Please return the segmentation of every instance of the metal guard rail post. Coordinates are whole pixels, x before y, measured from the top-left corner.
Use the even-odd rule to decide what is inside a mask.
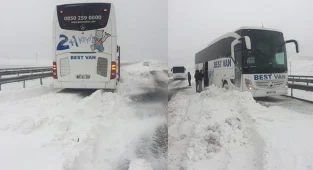
[[[23,88],[25,88],[25,81],[29,80],[40,79],[40,83],[42,86],[42,80],[43,78],[52,77],[52,72],[48,73],[46,73],[36,74],[26,75],[14,77],[4,78],[0,78],[0,89],[1,91],[1,86],[2,84],[6,84],[10,83],[19,82],[23,81]]]
[[[291,97],[293,97],[293,89],[308,91],[313,92],[313,86],[309,85],[309,83],[313,83],[313,76],[294,75],[289,75],[288,78],[288,82],[292,81],[291,82],[293,83],[288,83],[288,88],[291,88]],[[300,84],[294,84],[297,83],[306,83],[306,85]]]

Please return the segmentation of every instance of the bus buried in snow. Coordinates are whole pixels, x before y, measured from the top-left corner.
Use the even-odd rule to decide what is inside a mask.
[[[254,97],[262,97],[278,95],[286,95],[288,92],[288,71],[287,62],[286,43],[295,42],[297,54],[298,52],[298,43],[294,40],[285,41],[284,38],[283,33],[277,30],[254,27],[242,27],[237,30],[226,34],[216,39],[206,48],[196,53],[195,58],[196,69],[203,69],[204,73],[204,87],[213,84],[219,87],[223,87],[227,89],[232,89],[242,91],[250,91]]]
[[[173,79],[176,80],[185,80],[186,78],[186,72],[185,74],[186,68],[183,66],[175,66],[170,70],[172,71]]]
[[[57,5],[54,12],[53,27],[53,68],[54,88],[69,88],[92,89],[109,89],[114,90],[116,88],[119,77],[117,74],[117,69],[119,69],[119,55],[117,59],[120,48],[117,45],[115,11],[112,3],[78,3],[74,4],[69,4]]]

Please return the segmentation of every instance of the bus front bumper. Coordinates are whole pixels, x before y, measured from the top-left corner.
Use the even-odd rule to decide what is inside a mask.
[[[253,89],[253,91],[251,91],[254,98],[255,97],[260,97],[275,96],[284,95],[288,95],[288,87],[284,88],[278,89],[265,90]]]
[[[112,90],[116,89],[117,83],[116,79],[115,81],[103,82],[66,82],[54,81],[53,83],[53,87],[56,88],[61,88],[78,89],[108,89]]]

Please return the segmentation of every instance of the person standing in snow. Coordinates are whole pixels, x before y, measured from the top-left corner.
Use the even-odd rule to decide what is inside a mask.
[[[196,92],[198,92],[199,81],[200,75],[199,70],[196,70],[195,72],[194,79],[195,77],[196,87]]]
[[[188,73],[188,78],[189,86],[191,86],[191,75],[189,71]]]

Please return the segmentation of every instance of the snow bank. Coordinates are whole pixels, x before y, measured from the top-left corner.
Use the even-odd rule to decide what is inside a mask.
[[[186,160],[183,165],[188,169],[204,169],[207,167],[212,167],[212,169],[227,168],[228,165],[232,169],[253,169],[253,165],[255,161],[251,159],[251,154],[244,148],[248,148],[252,146],[251,136],[249,139],[250,128],[251,124],[249,124],[250,118],[240,104],[242,102],[255,103],[252,97],[249,93],[227,92],[214,86],[210,86],[208,91],[202,92],[200,96],[200,118],[195,122],[195,126],[193,132],[193,136],[190,141],[187,151],[187,155]],[[235,162],[231,159],[237,159],[242,162]],[[234,153],[236,153],[236,158],[234,158]],[[231,166],[227,164],[232,164]]]
[[[121,95],[128,96],[138,94],[142,94],[148,92],[150,88],[154,88],[154,82],[151,73],[152,70],[151,67],[143,66],[141,62],[137,64],[130,65],[122,68],[121,69],[122,76],[121,81],[118,86],[118,93]]]
[[[102,90],[93,91],[91,90],[67,90],[53,91],[48,86],[28,88],[17,91],[6,91],[0,92],[0,146],[3,154],[0,154],[2,167],[9,170],[21,169],[30,170],[36,169],[67,170],[100,170],[104,169],[109,170],[134,168],[153,169],[158,169],[165,164],[166,158],[163,154],[164,146],[157,145],[159,139],[157,135],[163,135],[165,131],[163,127],[166,121],[162,107],[150,103],[139,105],[132,97],[132,95],[142,95],[135,92],[148,88],[147,92],[154,88],[154,80],[151,73],[153,69],[137,65],[130,65],[123,68],[123,78],[117,93],[106,92]],[[16,160],[20,160],[18,165]]]
[[[178,149],[170,149],[169,154],[169,162],[171,169],[204,170],[210,167],[210,169],[238,169],[243,170],[266,169],[305,169],[312,167],[313,151],[313,137],[305,135],[307,129],[313,128],[313,119],[312,115],[306,115],[275,106],[268,108],[257,103],[248,92],[227,91],[211,85],[208,89],[200,94],[181,92],[174,96],[169,104],[170,123],[169,134],[170,135],[169,144],[174,148],[178,145],[182,148],[186,148],[185,152],[178,153]]]

